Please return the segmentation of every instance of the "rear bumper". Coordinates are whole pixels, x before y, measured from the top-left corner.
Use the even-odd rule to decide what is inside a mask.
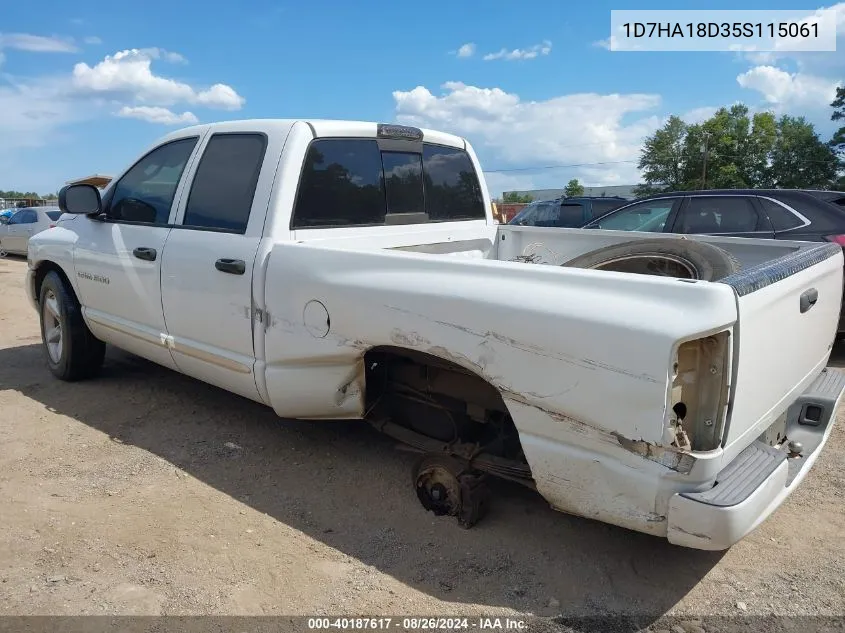
[[[713,487],[703,492],[674,494],[670,500],[667,518],[667,537],[670,542],[682,546],[707,550],[725,550],[750,533],[771,515],[801,483],[817,459],[828,439],[835,422],[836,412],[845,393],[845,373],[825,368],[814,382],[790,408],[787,414],[786,436],[803,444],[802,457],[788,459],[786,447],[776,449],[756,440],[720,472]]]

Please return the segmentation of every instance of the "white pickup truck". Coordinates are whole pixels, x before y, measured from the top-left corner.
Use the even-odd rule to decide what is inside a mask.
[[[414,466],[413,483],[423,507],[469,526],[480,519],[490,495],[489,476],[508,478],[532,487],[556,509],[662,537],[693,549],[726,549],[753,530],[801,483],[829,437],[845,383],[840,372],[825,369],[835,336],[843,287],[843,252],[837,244],[539,228],[497,225],[477,157],[466,139],[431,130],[373,123],[315,120],[251,120],[200,125],[171,133],[149,148],[102,192],[89,185],[71,185],[60,192],[61,221],[29,241],[26,289],[41,321],[46,363],[64,381],[93,377],[101,367],[106,343],[273,408],[282,417],[316,420],[361,419],[423,454]]]

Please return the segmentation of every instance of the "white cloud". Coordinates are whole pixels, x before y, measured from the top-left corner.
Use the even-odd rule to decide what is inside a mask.
[[[802,70],[809,70],[814,67],[825,66],[838,66],[839,70],[843,68],[842,57],[832,52],[789,50],[783,50],[788,46],[795,48],[795,42],[808,39],[806,37],[787,40],[776,40],[774,51],[744,52],[740,58],[755,64],[761,65],[772,64],[781,60],[794,60]],[[827,7],[823,7],[810,14],[803,21],[809,24],[817,22],[821,19],[832,19],[835,23],[835,30],[837,41],[837,51],[843,47],[845,36],[845,1]]]
[[[84,63],[75,64],[72,75],[72,86],[77,93],[107,97],[163,106],[168,106],[178,103],[198,104],[211,108],[230,110],[239,110],[246,102],[232,87],[222,84],[216,84],[205,90],[198,90],[186,83],[153,74],[151,67],[152,60],[164,57],[172,60],[183,59],[179,54],[167,53],[158,49],[132,49],[114,53],[92,67]]]
[[[168,125],[186,124],[185,125],[195,124],[200,121],[192,112],[188,111],[178,114],[164,107],[152,106],[139,106],[135,107],[123,106],[117,114],[117,116],[125,118],[134,118],[153,123]]]
[[[76,52],[78,49],[71,39],[54,37],[50,37],[21,33],[0,33],[0,49],[5,48],[31,52]]]
[[[603,48],[607,50],[612,50],[613,47],[616,41],[615,37],[616,36],[612,35],[607,38],[593,42],[593,45],[599,47]]]
[[[0,86],[0,129],[0,137],[5,148],[38,147],[48,144],[58,128],[80,118],[83,114],[78,105],[60,95],[55,83],[48,81],[34,81],[27,84],[4,85]]]
[[[660,105],[660,97],[653,94],[608,94],[580,93],[561,96],[542,101],[524,101],[517,95],[498,88],[483,88],[449,81],[442,86],[444,94],[436,95],[423,86],[393,93],[398,121],[406,124],[450,131],[467,137],[483,157],[482,165],[488,175],[491,169],[512,169],[572,165],[566,168],[503,171],[497,175],[489,175],[491,191],[518,178],[520,182],[542,186],[556,186],[574,177],[589,185],[638,183],[639,177],[636,165],[642,140],[660,125],[661,119],[650,112]]]
[[[827,107],[834,98],[836,93],[837,81],[800,72],[790,73],[782,69],[769,65],[760,65],[752,68],[746,72],[737,76],[737,82],[744,88],[754,90],[760,93],[767,102],[783,108],[799,106],[806,107]]]
[[[485,172],[484,176],[489,194],[493,198],[500,198],[505,191],[525,191],[542,188],[536,184],[536,177],[529,175],[515,175],[507,173]]]
[[[508,61],[533,59],[541,55],[548,55],[551,51],[552,43],[545,39],[542,43],[534,45],[527,49],[516,49],[510,50],[503,48],[499,51],[495,53],[491,53],[484,55],[483,60],[488,61],[503,59]]]
[[[718,108],[710,106],[705,106],[701,107],[695,108],[681,115],[680,117],[686,124],[700,124],[712,117],[716,112]]]
[[[466,58],[471,57],[475,54],[476,50],[476,45],[473,43],[466,43],[461,46],[457,51],[457,56],[461,58]]]
[[[94,36],[89,36],[84,38],[84,43],[90,45],[97,45],[102,44],[102,40],[100,37]]]
[[[0,52],[0,67],[2,67],[2,66],[5,61],[5,56],[1,49]]]
[[[153,73],[149,59],[165,59],[167,52],[159,49],[145,49],[145,51],[122,51],[91,67],[85,64],[77,64],[72,72],[22,80],[6,74],[7,84],[0,84],[0,135],[4,148],[42,147],[55,142],[71,124],[114,114],[166,124],[194,124],[197,118],[192,111],[175,110],[174,105],[190,105],[210,108],[239,109],[245,101],[232,87],[217,83],[210,87],[194,86]],[[171,54],[173,61],[182,58],[177,54]]]

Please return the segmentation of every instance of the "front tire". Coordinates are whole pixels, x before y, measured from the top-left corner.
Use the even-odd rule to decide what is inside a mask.
[[[105,344],[92,335],[83,319],[80,305],[67,284],[57,272],[51,271],[45,277],[39,290],[39,310],[43,348],[49,369],[57,378],[67,381],[75,381],[95,376],[102,367],[105,351]]]

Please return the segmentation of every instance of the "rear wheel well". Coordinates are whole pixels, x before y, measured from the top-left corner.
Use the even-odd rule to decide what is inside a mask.
[[[531,475],[515,425],[499,390],[482,377],[452,361],[419,351],[396,347],[376,347],[365,353],[366,417],[378,429],[423,452],[447,454],[465,461],[476,468],[504,478],[530,483]]]

